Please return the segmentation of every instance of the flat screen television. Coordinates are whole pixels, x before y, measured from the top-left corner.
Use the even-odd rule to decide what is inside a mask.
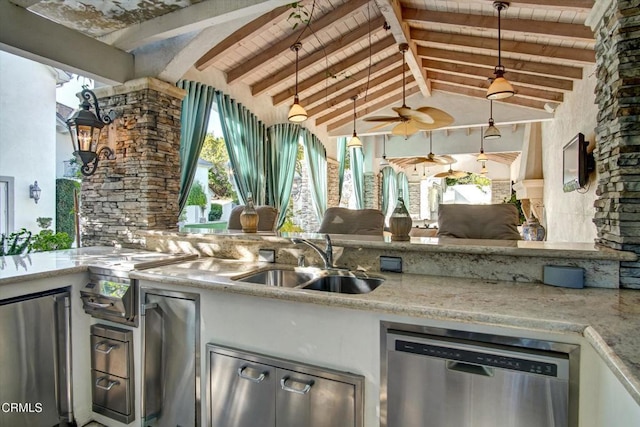
[[[588,143],[585,139],[583,133],[578,133],[574,138],[563,147],[563,188],[564,192],[569,192],[574,191],[585,186],[588,180],[589,173],[593,168],[593,158],[587,152]]]

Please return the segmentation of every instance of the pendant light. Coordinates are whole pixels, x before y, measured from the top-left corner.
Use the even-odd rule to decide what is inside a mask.
[[[486,166],[486,162],[482,162],[482,166],[480,172],[481,175],[486,175],[488,172],[488,170]]]
[[[481,162],[485,162],[488,160],[488,159],[485,153],[484,152],[483,145],[483,141],[484,139],[482,133],[482,128],[480,128],[480,143],[481,141],[480,151],[479,155],[478,155],[476,160]],[[483,167],[484,167],[484,163],[483,163]]]
[[[487,140],[501,138],[501,134],[499,130],[494,124],[492,109],[492,105],[493,101],[491,99],[490,101],[490,112],[489,125],[487,129],[484,133],[484,139],[489,139]]]
[[[353,133],[352,137],[347,144],[348,149],[349,148],[356,148],[360,147],[361,148],[363,144],[359,137],[357,136],[356,127],[356,103],[357,95],[356,95],[352,97],[353,101]]]
[[[422,180],[426,180],[427,179],[426,172],[426,164],[423,164],[423,171]]]
[[[419,174],[417,170],[417,166],[418,165],[414,164],[414,170],[412,174],[412,176],[416,177],[420,175]]]
[[[504,66],[501,63],[501,11],[507,9],[510,3],[499,1],[494,1],[493,5],[498,11],[498,65],[496,66],[494,71],[495,77],[488,90],[486,96],[489,99],[502,99],[510,97],[515,94],[514,90],[511,84],[504,78],[505,70]]]
[[[385,166],[389,166],[389,162],[386,157],[386,142],[387,136],[386,134],[382,136],[384,137],[383,141],[383,155],[381,160],[380,161],[379,165],[383,167]]]
[[[291,46],[291,50],[295,51],[296,55],[296,59],[295,64],[296,64],[295,73],[295,92],[293,104],[289,110],[288,119],[290,122],[299,123],[304,122],[308,117],[306,110],[301,106],[299,102],[298,89],[298,67],[299,51],[302,45],[300,42],[296,42]]]

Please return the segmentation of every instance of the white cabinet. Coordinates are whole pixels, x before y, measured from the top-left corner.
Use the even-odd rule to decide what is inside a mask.
[[[214,427],[253,427],[257,425],[265,427],[359,427],[363,426],[362,405],[362,390],[363,378],[356,375],[325,369],[208,344],[208,388],[209,426]]]

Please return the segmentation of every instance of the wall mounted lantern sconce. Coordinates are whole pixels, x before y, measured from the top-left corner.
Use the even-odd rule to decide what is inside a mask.
[[[84,88],[78,97],[81,101],[79,109],[70,116],[66,122],[71,136],[74,156],[82,163],[80,170],[84,176],[90,176],[95,172],[100,158],[105,159],[115,159],[114,152],[107,146],[99,147],[101,129],[112,122],[114,117],[113,112],[105,114],[100,110],[96,95],[91,90]],[[91,107],[95,110],[95,114],[91,111]]]
[[[41,189],[38,185],[37,181],[34,181],[34,184],[30,184],[29,187],[29,197],[34,200],[37,205],[39,198],[40,200],[41,193]]]

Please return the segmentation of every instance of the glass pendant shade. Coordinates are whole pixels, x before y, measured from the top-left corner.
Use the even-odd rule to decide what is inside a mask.
[[[501,137],[501,134],[499,130],[494,124],[494,123],[493,119],[489,119],[489,127],[485,130],[484,135],[484,139],[497,139]]]
[[[485,153],[481,150],[480,154],[478,155],[476,160],[482,162],[484,162],[488,160],[488,159]]]
[[[488,170],[485,163],[483,161],[482,166],[480,172],[481,175],[486,175],[488,172]]]
[[[503,76],[504,72],[498,72],[496,69],[496,77],[493,81],[488,90],[486,97],[491,100],[504,99],[513,96],[515,92],[512,86]]]
[[[305,109],[300,105],[298,96],[296,94],[294,97],[294,102],[289,111],[288,120],[295,123],[300,123],[304,121],[309,117]]]
[[[355,132],[354,132],[352,137],[347,144],[347,147],[350,148],[354,148],[361,147],[363,146],[362,142]]]
[[[379,165],[382,166],[389,166],[389,162],[386,158],[386,156],[382,156],[384,157],[380,160]]]

